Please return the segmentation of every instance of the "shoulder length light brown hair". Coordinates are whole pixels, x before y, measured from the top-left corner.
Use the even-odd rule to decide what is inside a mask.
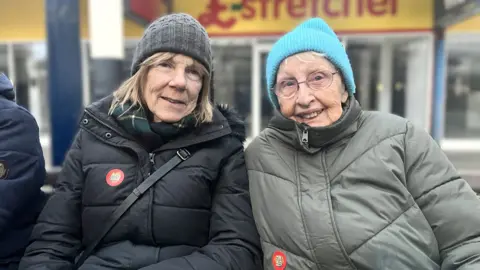
[[[172,59],[177,54],[166,52],[161,52],[151,56],[141,63],[138,71],[128,79],[122,83],[122,85],[113,93],[114,99],[109,110],[109,114],[111,115],[117,106],[123,106],[127,103],[131,103],[131,108],[138,107],[148,110],[145,102],[143,99],[143,90],[149,70],[162,62]],[[197,120],[197,124],[211,122],[213,117],[213,106],[209,98],[211,76],[204,66],[194,59],[194,65],[203,73],[202,86],[198,99],[196,108],[195,108],[193,113],[196,120]]]

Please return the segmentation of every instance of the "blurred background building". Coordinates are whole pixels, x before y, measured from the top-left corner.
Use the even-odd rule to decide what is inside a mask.
[[[234,105],[246,118],[249,138],[253,138],[266,126],[273,112],[266,95],[264,77],[265,59],[274,41],[306,18],[319,16],[325,19],[339,35],[350,57],[357,85],[357,98],[364,109],[379,110],[403,116],[432,133],[460,171],[474,186],[480,179],[480,105],[480,64],[480,26],[480,15],[475,15],[480,4],[477,0],[331,0],[82,0],[0,0],[2,11],[0,18],[0,72],[6,73],[15,84],[18,102],[29,109],[38,121],[49,172],[58,171],[84,105],[110,93],[123,80],[128,77],[131,60],[135,46],[148,22],[167,12],[186,12],[199,19],[212,37],[216,77],[215,101]],[[463,13],[458,16],[443,16],[456,5],[463,5]],[[437,23],[439,13],[445,21]]]

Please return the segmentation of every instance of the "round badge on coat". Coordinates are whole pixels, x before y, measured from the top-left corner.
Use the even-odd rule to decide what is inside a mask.
[[[6,162],[0,161],[0,179],[6,179],[8,175],[8,169],[5,163]]]
[[[113,187],[120,185],[123,182],[124,178],[124,174],[122,170],[118,169],[113,169],[109,171],[106,177],[106,180],[107,184]]]
[[[272,263],[274,267],[275,270],[283,270],[286,268],[287,262],[286,254],[280,251],[275,251],[272,257]]]

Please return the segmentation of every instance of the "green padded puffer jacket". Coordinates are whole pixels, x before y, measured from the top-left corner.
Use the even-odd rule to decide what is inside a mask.
[[[251,197],[256,224],[261,237],[265,269],[310,270],[389,270],[480,269],[480,201],[465,180],[461,178],[440,148],[425,131],[412,125],[408,120],[384,113],[362,111],[358,103],[352,98],[341,119],[329,127],[319,128],[308,128],[285,118],[278,113],[263,132],[251,142],[246,151]]]

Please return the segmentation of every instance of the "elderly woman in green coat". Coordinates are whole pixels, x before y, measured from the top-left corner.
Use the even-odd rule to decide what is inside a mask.
[[[316,18],[306,21],[277,41],[268,56],[266,70],[267,89],[272,104],[278,110],[268,126],[248,147],[246,154],[253,211],[264,254],[264,268],[293,270],[322,269],[402,270],[413,269],[431,270],[438,269],[480,269],[480,201],[464,179],[462,179],[440,148],[425,131],[405,119],[386,113],[363,111],[354,97],[355,83],[351,66],[344,48],[333,31],[322,19]]]

